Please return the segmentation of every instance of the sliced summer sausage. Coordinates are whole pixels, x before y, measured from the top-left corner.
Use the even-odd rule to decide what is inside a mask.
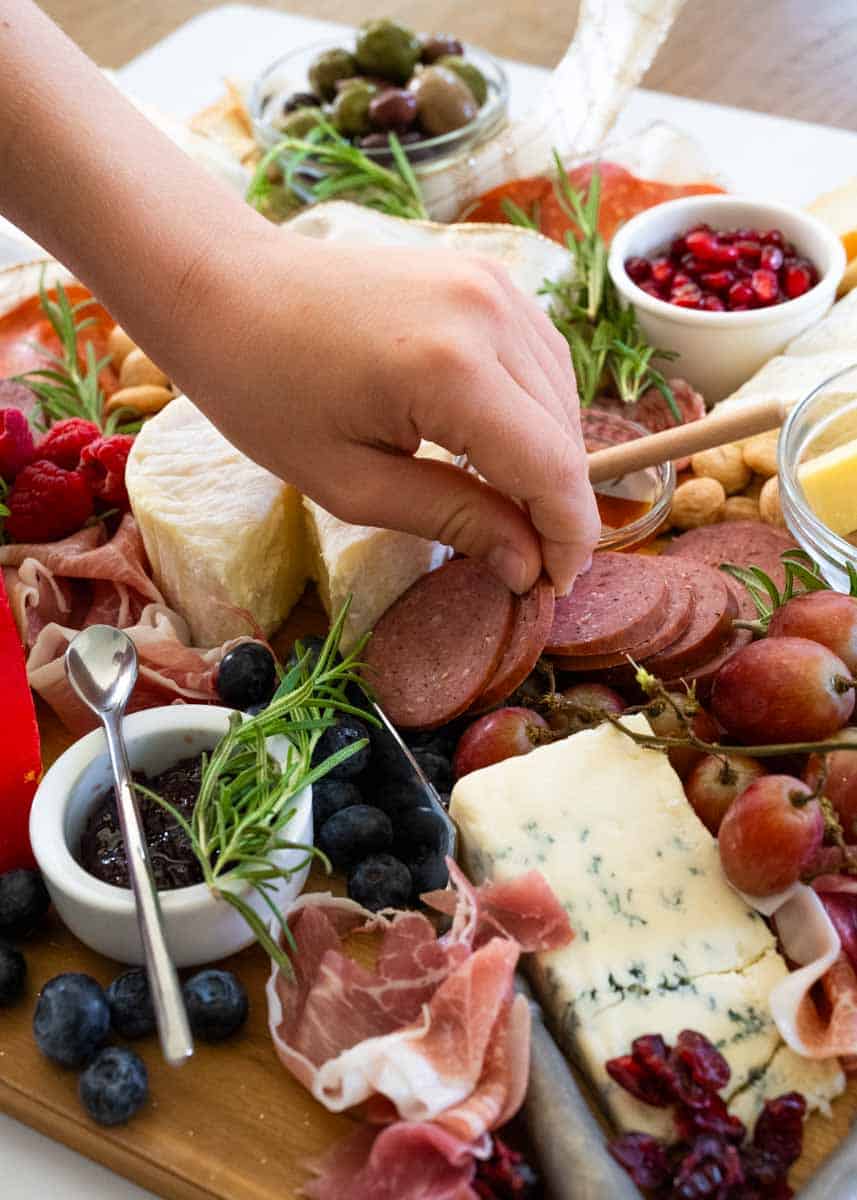
[[[502,703],[520,686],[531,672],[542,653],[553,623],[555,596],[553,583],[542,577],[530,591],[516,598],[511,636],[495,674],[474,705],[474,711],[481,712]]]
[[[695,602],[691,621],[681,636],[645,661],[646,669],[661,679],[672,678],[705,662],[717,653],[731,632],[732,622],[737,614],[737,607],[728,576],[705,564],[674,559],[672,564],[683,573],[694,594]]]
[[[778,588],[782,588],[785,581],[785,572],[780,558],[784,551],[797,548],[795,541],[788,531],[757,521],[741,521],[705,526],[691,530],[674,539],[664,551],[664,555],[684,557],[715,567],[728,563],[743,567],[757,566],[767,573]],[[755,606],[740,584],[741,591],[739,605],[743,619],[754,619],[757,615]]]
[[[391,721],[404,728],[430,728],[443,724],[467,710],[492,680],[510,639],[515,603],[513,593],[477,560],[458,558],[418,579],[381,617],[364,652],[365,680]]]
[[[578,578],[570,594],[556,600],[553,624],[545,649],[546,653],[557,656],[600,655],[622,652],[655,634],[662,621],[669,588],[665,573],[658,570],[655,560],[644,556],[606,552],[595,554],[591,570]]]

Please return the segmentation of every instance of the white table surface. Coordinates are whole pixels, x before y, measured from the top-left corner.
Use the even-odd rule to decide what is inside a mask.
[[[735,188],[760,198],[801,204],[857,174],[857,133],[778,118],[639,89],[632,95],[616,126],[615,135],[626,136],[662,119],[689,132],[703,144],[711,162]],[[224,76],[248,80],[286,49],[332,34],[338,27],[325,22],[239,5],[228,5],[197,17],[118,71],[123,85],[139,99],[184,118],[216,99]],[[42,1200],[53,1195],[65,1200],[156,1200],[152,1194],[0,1113],[0,1194],[4,1200]],[[513,114],[527,108],[546,73],[540,68],[508,62]]]

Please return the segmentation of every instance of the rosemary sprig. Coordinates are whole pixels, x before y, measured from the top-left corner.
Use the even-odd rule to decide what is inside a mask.
[[[577,240],[571,232],[566,235],[567,246],[575,261],[574,275],[570,280],[559,283],[545,280],[542,291],[552,297],[551,318],[569,343],[582,407],[589,407],[609,378],[624,404],[633,404],[647,388],[654,387],[663,395],[675,420],[680,423],[682,418],[666,378],[652,365],[655,357],[671,360],[677,357],[675,353],[648,345],[632,307],[624,305],[607,271],[607,247],[597,228],[601,190],[600,173],[594,169],[586,195],[573,187],[558,155],[554,152],[557,174],[554,185],[558,203],[580,234]]]
[[[104,396],[99,383],[99,374],[110,362],[109,356],[98,359],[91,341],[86,344],[84,370],[80,366],[79,337],[96,323],[94,316],[80,318],[80,314],[97,302],[92,297],[72,304],[62,284],[56,284],[56,301],[51,299],[45,286],[43,269],[40,277],[38,293],[41,307],[60,342],[60,354],[55,354],[37,343],[36,347],[50,365],[28,371],[16,377],[16,381],[25,384],[37,397],[37,422],[40,427],[65,418],[76,417],[92,421],[107,435],[117,432],[133,432],[131,428],[121,424],[124,415],[132,410],[120,410],[104,417]]]
[[[270,207],[278,185],[270,177],[275,169],[282,171],[282,187],[308,204],[343,197],[387,214],[408,219],[428,219],[413,169],[395,134],[388,135],[393,168],[381,166],[340,135],[329,122],[322,119],[304,138],[285,137],[268,151],[258,163],[246,197],[249,203],[261,211]]]
[[[721,569],[743,584],[751,596],[759,615],[757,621],[734,621],[737,627],[748,628],[755,633],[763,634],[767,629],[774,611],[795,596],[821,590],[831,590],[830,584],[824,579],[819,566],[810,556],[800,549],[793,549],[782,552],[781,559],[785,573],[784,587],[780,590],[767,573],[756,565],[747,568],[727,563],[721,564]],[[857,598],[857,567],[850,561],[840,565],[849,579],[849,594]]]
[[[341,712],[353,713],[369,724],[378,725],[374,716],[349,700],[348,686],[360,683],[359,657],[365,642],[360,642],[349,655],[339,658],[338,647],[348,607],[346,602],[317,657],[296,643],[297,662],[282,678],[268,708],[248,719],[237,713],[230,718],[229,729],[203,764],[200,793],[189,821],[159,795],[147,789],[140,790],[169,811],[188,837],[210,890],[239,911],[262,946],[289,977],[293,971],[280,943],[240,893],[249,884],[262,898],[277,921],[287,944],[293,945],[289,928],[273,897],[277,883],[302,869],[311,857],[319,858],[329,871],[330,865],[320,850],[289,840],[288,826],[294,815],[296,796],[366,744],[359,740],[313,767],[312,756],[319,737]],[[289,746],[282,768],[271,757],[270,738],[288,738]],[[277,859],[282,850],[304,851],[304,856],[296,866],[284,867]]]

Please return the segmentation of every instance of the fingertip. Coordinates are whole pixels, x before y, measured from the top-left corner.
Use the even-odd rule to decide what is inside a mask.
[[[494,546],[485,560],[492,571],[509,589],[517,594],[522,594],[530,589],[534,584],[539,572],[540,564],[534,567],[516,547],[506,544]]]

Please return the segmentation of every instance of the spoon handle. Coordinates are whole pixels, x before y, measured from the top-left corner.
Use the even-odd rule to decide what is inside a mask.
[[[152,872],[138,807],[131,783],[131,775],[124,744],[119,731],[120,712],[113,710],[102,714],[109,754],[116,784],[119,820],[127,853],[127,860],[160,1040],[164,1056],[171,1065],[179,1065],[193,1054],[193,1044],[177,975],[166,945],[156,883]]]

